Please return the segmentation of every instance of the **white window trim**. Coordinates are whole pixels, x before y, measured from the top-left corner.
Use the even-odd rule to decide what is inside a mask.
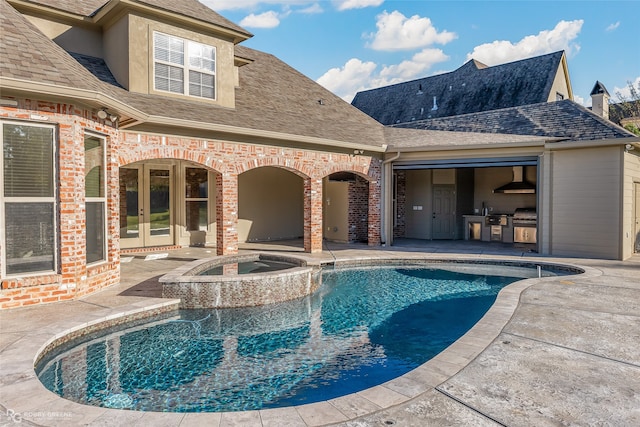
[[[103,243],[104,259],[88,263],[87,266],[92,266],[108,262],[109,258],[108,247],[108,234],[107,195],[108,188],[107,187],[107,158],[106,154],[107,144],[107,140],[106,136],[91,132],[85,131],[84,137],[89,136],[103,140],[103,149],[102,153],[103,177],[102,181],[103,197],[85,197],[85,232],[86,230],[86,206],[87,202],[103,202],[103,231],[104,239]],[[85,177],[86,175],[86,164],[85,166]],[[85,244],[86,242],[86,236],[85,238]]]
[[[153,81],[153,87],[155,91],[170,94],[187,96],[193,98],[213,101],[217,100],[217,91],[218,87],[217,76],[217,49],[215,46],[187,39],[158,31],[153,31],[152,36],[152,47],[151,51],[153,67],[153,74],[151,78]],[[156,34],[158,34],[172,38],[182,40],[184,44],[183,55],[183,64],[179,64],[162,60],[156,58],[155,51],[155,42]],[[156,64],[158,63],[177,68],[183,69],[183,89],[182,93],[174,92],[168,90],[158,89],[156,86]],[[189,71],[194,71],[203,74],[213,76],[214,80],[213,98],[190,95],[189,90]],[[214,53],[214,68],[213,72],[200,68],[190,66],[189,61],[189,50],[193,44],[196,44],[212,48]]]
[[[53,274],[57,274],[59,266],[59,247],[58,243],[59,239],[55,238],[53,242],[53,270],[46,270],[12,274],[7,274],[6,269],[7,263],[6,240],[4,219],[5,217],[5,203],[40,203],[45,202],[53,204],[53,232],[54,236],[58,236],[59,225],[58,204],[57,196],[58,194],[58,185],[56,177],[58,160],[57,129],[56,125],[48,125],[35,122],[23,121],[0,120],[0,147],[3,155],[0,156],[0,217],[1,221],[0,230],[0,247],[2,248],[0,264],[0,278],[27,277],[33,277]],[[26,126],[48,128],[52,130],[52,157],[53,165],[52,169],[53,195],[50,197],[33,197],[29,198],[11,197],[4,197],[4,125],[11,125]]]

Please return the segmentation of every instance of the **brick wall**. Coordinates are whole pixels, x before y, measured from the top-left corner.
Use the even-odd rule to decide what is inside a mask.
[[[145,134],[114,129],[109,121],[101,121],[95,114],[98,110],[72,105],[20,99],[17,107],[0,107],[0,118],[25,122],[54,124],[57,128],[58,181],[57,207],[59,218],[57,223],[59,270],[54,274],[1,278],[0,289],[0,308],[9,308],[78,298],[119,282],[119,251],[120,205],[119,167],[135,162],[158,159],[176,159],[190,161],[217,172],[217,199],[224,201],[216,206],[216,223],[224,225],[217,230],[217,251],[219,255],[236,253],[238,248],[237,221],[237,177],[241,173],[254,168],[272,166],[283,168],[296,174],[304,180],[305,197],[304,208],[304,243],[306,252],[318,252],[322,250],[322,179],[335,172],[350,171],[362,176],[358,184],[363,190],[368,181],[368,218],[366,231],[357,227],[358,240],[367,240],[371,246],[380,244],[380,195],[381,161],[365,155],[354,156],[347,154],[216,140]],[[107,242],[107,262],[86,266],[84,187],[84,139],[85,129],[107,137]],[[361,199],[357,202],[359,212],[353,217],[362,219],[365,201]]]
[[[84,109],[76,105],[52,103],[43,101],[19,99],[16,107],[3,106],[0,110],[0,118],[32,124],[39,123],[56,126],[58,179],[56,199],[58,216],[57,227],[58,262],[59,270],[55,273],[2,278],[0,282],[0,308],[9,308],[60,301],[76,298],[98,290],[115,283],[119,280],[118,217],[117,165],[113,160],[111,142],[117,140],[117,132],[110,123],[99,120],[94,110]],[[107,261],[90,266],[86,266],[84,184],[84,136],[86,130],[105,136],[107,140],[107,154],[106,177],[108,187],[107,194]]]
[[[367,242],[369,237],[368,233],[369,209],[369,184],[367,180],[357,174],[354,182],[349,182],[348,194],[349,200],[348,222],[349,232],[348,238],[350,242]]]

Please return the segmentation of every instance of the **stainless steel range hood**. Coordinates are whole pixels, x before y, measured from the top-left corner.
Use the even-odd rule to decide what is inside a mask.
[[[528,182],[524,180],[524,166],[515,166],[512,168],[513,172],[513,178],[511,182],[493,190],[494,193],[513,194],[536,194],[536,185]]]

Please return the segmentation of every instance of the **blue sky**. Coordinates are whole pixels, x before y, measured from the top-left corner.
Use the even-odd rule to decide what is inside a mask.
[[[400,0],[199,0],[255,35],[243,45],[273,54],[304,74],[350,102],[357,91],[410,80],[456,69],[472,57],[488,65],[496,65],[560,50],[566,50],[575,101],[590,106],[589,94],[597,79],[605,85],[615,100],[618,90],[628,97],[627,81],[640,86],[640,1],[550,1],[544,0],[510,1]]]

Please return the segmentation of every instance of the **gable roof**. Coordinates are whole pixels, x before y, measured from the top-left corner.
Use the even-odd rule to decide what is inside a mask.
[[[10,87],[16,90],[25,90],[37,94],[63,95],[70,99],[96,104],[117,103],[116,109],[121,108],[135,115],[139,123],[134,129],[147,130],[183,127],[180,132],[186,131],[206,133],[215,128],[229,133],[252,135],[257,143],[266,142],[265,136],[260,141],[259,136],[267,134],[272,138],[287,138],[292,141],[310,141],[327,145],[356,144],[380,151],[384,143],[383,126],[329,91],[273,56],[241,46],[235,46],[237,55],[253,61],[239,68],[240,85],[236,90],[236,104],[234,109],[221,107],[197,100],[165,97],[161,95],[130,92],[118,85],[102,59],[67,52],[47,37],[4,0],[0,0],[0,64],[0,80],[3,90]]]
[[[111,6],[115,7],[119,4],[123,4],[147,6],[157,10],[163,10],[175,14],[194,19],[210,24],[235,31],[248,37],[252,36],[249,32],[227,19],[217,13],[197,0],[84,0],[80,1],[76,0],[24,0],[25,2],[50,7],[50,8],[84,17],[92,17],[106,6]]]
[[[474,60],[469,61],[455,71],[357,93],[352,102],[353,105],[383,124],[390,125],[425,119],[451,116],[539,103],[547,101],[559,67],[563,66],[564,51],[544,55],[491,67]]]
[[[429,119],[396,125],[395,127],[448,131],[509,134],[561,138],[577,141],[595,140],[633,137],[636,136],[610,121],[602,118],[586,108],[570,100],[552,102],[546,102],[509,108],[449,117]]]
[[[63,49],[48,38],[4,0],[0,0],[0,55],[0,77],[32,82],[97,91],[102,87],[91,73],[81,66]]]

